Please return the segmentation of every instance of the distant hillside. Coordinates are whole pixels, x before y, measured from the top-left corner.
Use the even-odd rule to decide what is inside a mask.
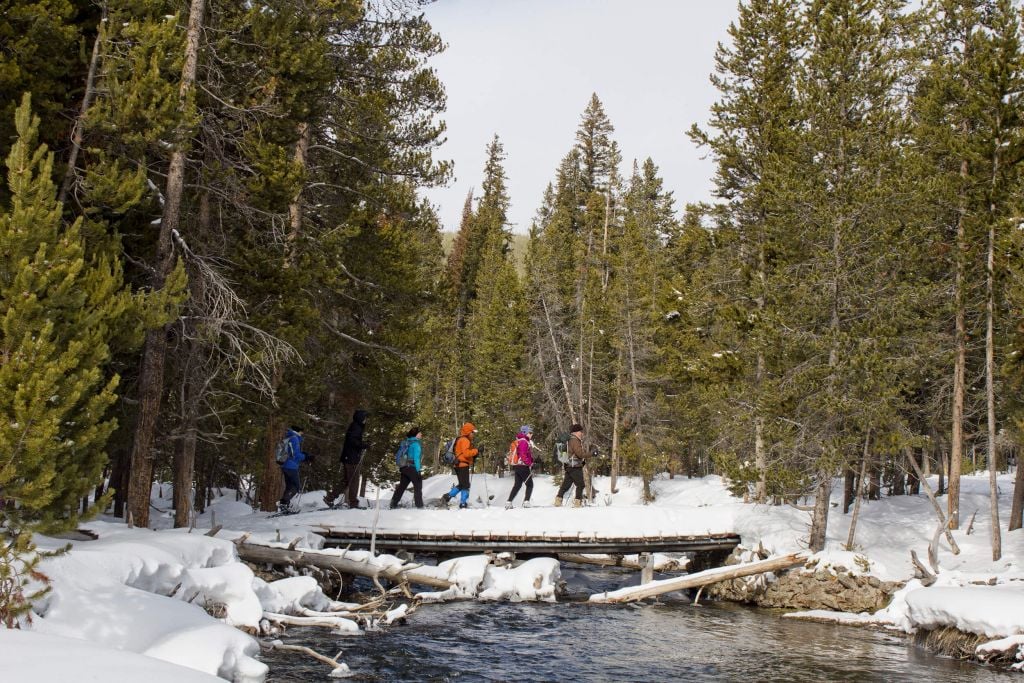
[[[513,234],[512,239],[512,253],[516,263],[517,271],[522,275],[525,267],[524,263],[529,241],[529,236],[522,234]],[[442,245],[446,256],[450,253],[456,234],[453,232],[442,232]]]

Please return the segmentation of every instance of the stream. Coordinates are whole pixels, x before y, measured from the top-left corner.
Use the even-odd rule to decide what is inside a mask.
[[[692,604],[692,598],[680,593],[664,595],[659,603],[640,606],[592,605],[578,600],[586,595],[638,582],[638,573],[612,569],[579,569],[563,563],[563,577],[571,594],[557,603],[494,603],[471,601],[421,606],[404,624],[356,636],[336,636],[322,629],[291,628],[282,641],[305,645],[331,657],[339,652],[353,672],[350,681],[571,681],[578,683],[593,681],[923,681],[949,682],[1021,680],[1019,675],[935,656],[913,646],[905,636],[864,628],[783,619],[780,612],[724,603]],[[273,652],[263,657],[272,669],[267,683],[328,680],[328,667],[300,654]]]

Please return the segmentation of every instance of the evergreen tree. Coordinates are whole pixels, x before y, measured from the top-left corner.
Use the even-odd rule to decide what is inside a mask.
[[[491,469],[503,455],[505,447],[517,432],[518,426],[530,422],[533,389],[530,375],[526,372],[527,320],[525,303],[515,267],[504,248],[504,234],[492,230],[485,245],[477,287],[478,294],[473,303],[463,338],[467,346],[463,371],[467,389],[467,403],[474,422],[480,431],[478,443],[486,448],[484,466]]]
[[[777,193],[777,175],[788,170],[779,160],[793,155],[793,122],[797,119],[795,81],[798,56],[802,47],[800,5],[794,0],[754,0],[740,5],[738,20],[729,26],[730,44],[720,44],[716,53],[716,71],[711,80],[720,93],[720,100],[712,106],[711,135],[693,127],[690,135],[696,142],[709,147],[717,158],[716,194],[725,202],[719,215],[723,228],[735,233],[740,240],[735,246],[737,286],[731,308],[744,331],[744,344],[735,358],[744,360],[744,372],[733,385],[733,410],[741,423],[727,429],[748,435],[740,450],[753,449],[755,470],[754,501],[765,502],[768,488],[769,453],[780,451],[772,443],[777,424],[768,404],[776,392],[772,383],[781,375],[783,359],[769,357],[777,345],[772,333],[776,326],[775,311],[784,304],[785,249],[780,246],[786,232],[784,198]]]
[[[617,444],[621,421],[630,426],[625,432],[629,450],[635,454],[636,469],[643,476],[645,500],[653,500],[651,482],[658,469],[667,462],[663,427],[657,398],[659,346],[655,328],[661,313],[659,300],[668,269],[662,241],[675,232],[671,193],[665,192],[653,161],[647,158],[641,169],[635,165],[624,200],[624,215],[621,234],[616,236],[611,265],[611,283],[606,292],[614,322],[609,330],[617,360],[614,384],[615,397],[612,423],[613,439]]]
[[[959,525],[959,479],[964,450],[965,420],[971,420],[971,405],[984,404],[984,421],[977,419],[977,431],[985,433],[992,492],[993,557],[997,560],[1001,552],[996,491],[998,415],[995,356],[1003,356],[1006,314],[1003,287],[1010,262],[1001,258],[1012,235],[1011,222],[1020,209],[1020,176],[1017,168],[1022,152],[1021,92],[1024,69],[1019,40],[1020,14],[1010,1],[980,0],[968,2],[935,2],[930,4],[931,32],[928,47],[935,53],[923,78],[916,103],[920,122],[916,137],[931,182],[925,185],[927,198],[935,208],[933,218],[954,248],[949,269],[953,274],[955,325],[949,337],[953,353],[953,395],[948,510],[952,529]],[[972,400],[966,375],[975,368],[987,378],[984,400],[978,395]],[[985,339],[984,350],[967,344],[971,336]]]
[[[16,535],[23,530],[58,531],[74,527],[80,517],[78,503],[93,490],[107,461],[105,444],[116,424],[108,411],[116,399],[117,376],[110,376],[104,371],[110,359],[110,337],[124,311],[131,306],[130,294],[125,290],[119,265],[107,259],[88,260],[80,230],[81,220],[64,227],[52,177],[53,156],[45,146],[36,146],[39,120],[30,113],[30,98],[26,95],[16,113],[17,140],[6,160],[11,203],[0,215],[0,309],[4,310],[0,335],[0,399],[4,425],[0,432],[0,448],[6,455],[0,471],[0,490],[7,504],[0,508],[0,518],[9,533]],[[103,501],[93,501],[102,510]]]
[[[789,216],[800,251],[799,280],[793,282],[783,347],[796,366],[786,379],[793,393],[791,420],[803,426],[798,437],[813,460],[803,466],[816,472],[816,501],[809,543],[814,550],[823,549],[833,477],[857,457],[870,426],[891,424],[897,417],[902,389],[900,382],[909,359],[897,333],[905,309],[899,263],[903,247],[910,244],[913,236],[899,227],[901,156],[897,143],[907,135],[900,87],[909,66],[906,41],[910,35],[903,1],[819,0],[807,6],[808,53],[800,65],[797,81],[801,110],[806,126],[799,142],[809,165],[794,157],[784,185],[791,207],[803,207]]]

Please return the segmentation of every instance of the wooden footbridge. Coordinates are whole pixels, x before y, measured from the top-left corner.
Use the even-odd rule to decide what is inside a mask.
[[[581,532],[508,533],[487,530],[437,533],[433,532],[383,530],[375,532],[367,529],[338,529],[324,527],[316,532],[325,538],[325,544],[332,547],[371,548],[390,553],[401,551],[449,556],[467,554],[500,553],[512,553],[523,556],[575,554],[639,555],[647,553],[664,552],[692,553],[699,565],[711,566],[726,556],[741,542],[739,536],[734,534],[676,535],[662,533],[619,536]]]

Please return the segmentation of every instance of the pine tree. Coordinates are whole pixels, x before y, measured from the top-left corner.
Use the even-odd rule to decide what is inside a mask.
[[[0,448],[7,456],[0,470],[0,490],[7,504],[0,508],[0,518],[12,535],[26,529],[51,532],[72,528],[81,516],[77,504],[95,488],[107,459],[105,445],[117,422],[107,412],[116,399],[117,376],[104,371],[110,359],[110,337],[124,311],[131,307],[130,294],[125,290],[119,265],[107,259],[88,260],[78,220],[65,228],[52,179],[53,156],[45,146],[36,146],[39,119],[32,116],[27,94],[16,113],[17,140],[6,160],[11,203],[0,215],[0,307],[3,311],[0,341],[0,397],[3,427],[0,431]],[[94,513],[106,503],[100,499],[85,514]]]
[[[504,248],[504,233],[491,231],[484,249],[478,279],[477,292],[463,336],[466,345],[464,379],[467,386],[467,405],[480,432],[478,441],[489,453],[485,454],[484,467],[493,466],[504,452],[504,448],[515,435],[519,426],[530,421],[533,392],[531,378],[526,371],[527,325],[526,307],[516,269]]]
[[[651,484],[654,475],[666,460],[660,406],[657,397],[659,347],[655,328],[661,314],[659,298],[668,270],[662,241],[675,231],[671,193],[665,192],[653,161],[647,158],[641,169],[634,164],[633,174],[623,201],[624,211],[621,234],[615,236],[615,246],[611,261],[611,282],[605,294],[612,303],[610,308],[613,324],[608,328],[617,359],[614,385],[615,397],[612,426],[614,442],[620,429],[620,407],[625,405],[621,420],[630,426],[625,432],[629,450],[635,453],[636,469],[643,477],[645,500],[653,500]]]
[[[802,45],[799,4],[794,0],[755,0],[740,5],[738,20],[729,26],[730,45],[719,44],[712,82],[720,92],[720,99],[712,108],[710,125],[715,134],[708,134],[694,127],[690,135],[696,142],[709,147],[717,158],[716,193],[724,202],[719,219],[740,238],[735,255],[738,283],[732,308],[745,333],[746,344],[736,358],[745,360],[745,371],[733,385],[734,411],[749,414],[750,429],[737,424],[738,433],[749,433],[756,473],[753,500],[764,503],[768,488],[768,452],[778,452],[771,435],[778,428],[768,405],[775,392],[773,382],[782,369],[770,362],[776,309],[782,304],[780,274],[786,270],[785,250],[778,247],[786,228],[781,220],[785,198],[777,194],[775,176],[786,169],[778,160],[794,153],[792,122],[797,118],[795,84],[796,65]]]
[[[913,236],[899,229],[901,166],[897,142],[907,136],[900,85],[910,64],[907,50],[908,22],[902,1],[819,0],[810,4],[805,13],[809,47],[798,72],[797,85],[805,127],[799,143],[809,164],[794,156],[783,188],[792,207],[803,207],[789,216],[802,261],[795,271],[800,280],[792,282],[784,349],[798,365],[787,377],[793,400],[792,420],[802,426],[800,437],[813,460],[805,465],[816,472],[816,501],[808,546],[818,551],[824,547],[833,478],[859,456],[867,430],[874,425],[889,425],[897,419],[906,357],[897,333],[903,312],[899,260],[902,247]]]
[[[1012,216],[1019,215],[1020,174],[1017,168],[1022,152],[1021,92],[1024,69],[1019,41],[1020,15],[1012,3],[999,0],[978,0],[969,2],[933,2],[929,7],[931,20],[930,48],[936,53],[923,77],[916,106],[920,114],[916,138],[925,161],[924,170],[934,181],[926,186],[927,197],[935,208],[935,218],[954,247],[952,261],[955,321],[952,337],[953,357],[953,396],[948,508],[951,528],[959,525],[960,471],[964,450],[965,405],[981,404],[980,396],[972,401],[965,375],[975,366],[986,378],[984,427],[979,423],[977,431],[985,431],[992,496],[993,558],[1001,556],[996,488],[997,395],[995,357],[1002,352],[1005,311],[1002,286],[1010,262],[1000,258],[1010,237]],[[980,336],[983,327],[985,343],[983,357],[966,343],[969,336]],[[984,310],[983,316],[969,313]]]

